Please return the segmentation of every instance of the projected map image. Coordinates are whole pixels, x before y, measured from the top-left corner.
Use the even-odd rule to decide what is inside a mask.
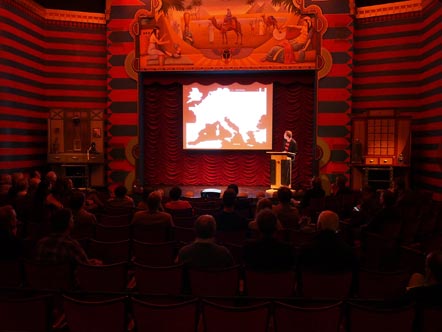
[[[183,97],[183,103],[185,107],[184,124],[184,148],[191,149],[269,149],[269,126],[271,127],[272,120],[268,110],[269,94],[268,87],[260,87],[246,90],[242,87],[217,87],[205,92],[199,87],[191,87]]]

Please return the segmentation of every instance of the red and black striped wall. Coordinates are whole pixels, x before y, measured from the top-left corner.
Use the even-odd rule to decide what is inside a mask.
[[[106,100],[106,42],[104,25],[61,21],[48,21],[31,8],[13,0],[5,0],[0,3],[0,20],[1,24],[0,45],[0,170],[10,172],[42,167],[46,165],[47,147],[47,120],[50,108],[104,109]]]
[[[422,12],[418,12],[359,20],[355,29],[353,103],[353,114],[372,109],[398,110],[403,115],[412,116],[412,180],[416,188],[433,191],[437,199],[442,199],[442,120],[441,115],[442,87],[441,83],[442,73],[441,61],[442,55],[442,36],[440,26],[442,11],[440,3],[434,0],[428,3]]]

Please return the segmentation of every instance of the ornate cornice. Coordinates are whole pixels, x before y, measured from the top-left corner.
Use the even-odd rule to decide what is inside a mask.
[[[410,1],[405,1],[380,5],[361,7],[357,8],[356,17],[358,19],[363,19],[382,16],[393,15],[398,15],[402,16],[403,14],[417,12],[421,12],[423,8],[422,4],[422,0],[408,0]]]
[[[34,2],[31,0],[15,0],[15,2],[28,9],[37,15],[46,20],[83,23],[95,24],[106,25],[106,18],[104,13],[94,13],[74,11],[47,9]]]

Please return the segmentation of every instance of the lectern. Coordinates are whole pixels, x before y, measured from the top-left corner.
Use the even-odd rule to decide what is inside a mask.
[[[271,155],[270,172],[270,180],[272,189],[278,189],[283,186],[291,187],[292,160],[294,160],[296,154],[289,152],[266,152]]]

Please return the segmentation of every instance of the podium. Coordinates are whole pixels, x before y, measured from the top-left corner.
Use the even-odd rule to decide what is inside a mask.
[[[278,189],[282,186],[292,187],[291,186],[292,161],[294,160],[296,154],[289,152],[270,152],[266,152],[271,156],[270,165],[270,175],[271,189]]]

